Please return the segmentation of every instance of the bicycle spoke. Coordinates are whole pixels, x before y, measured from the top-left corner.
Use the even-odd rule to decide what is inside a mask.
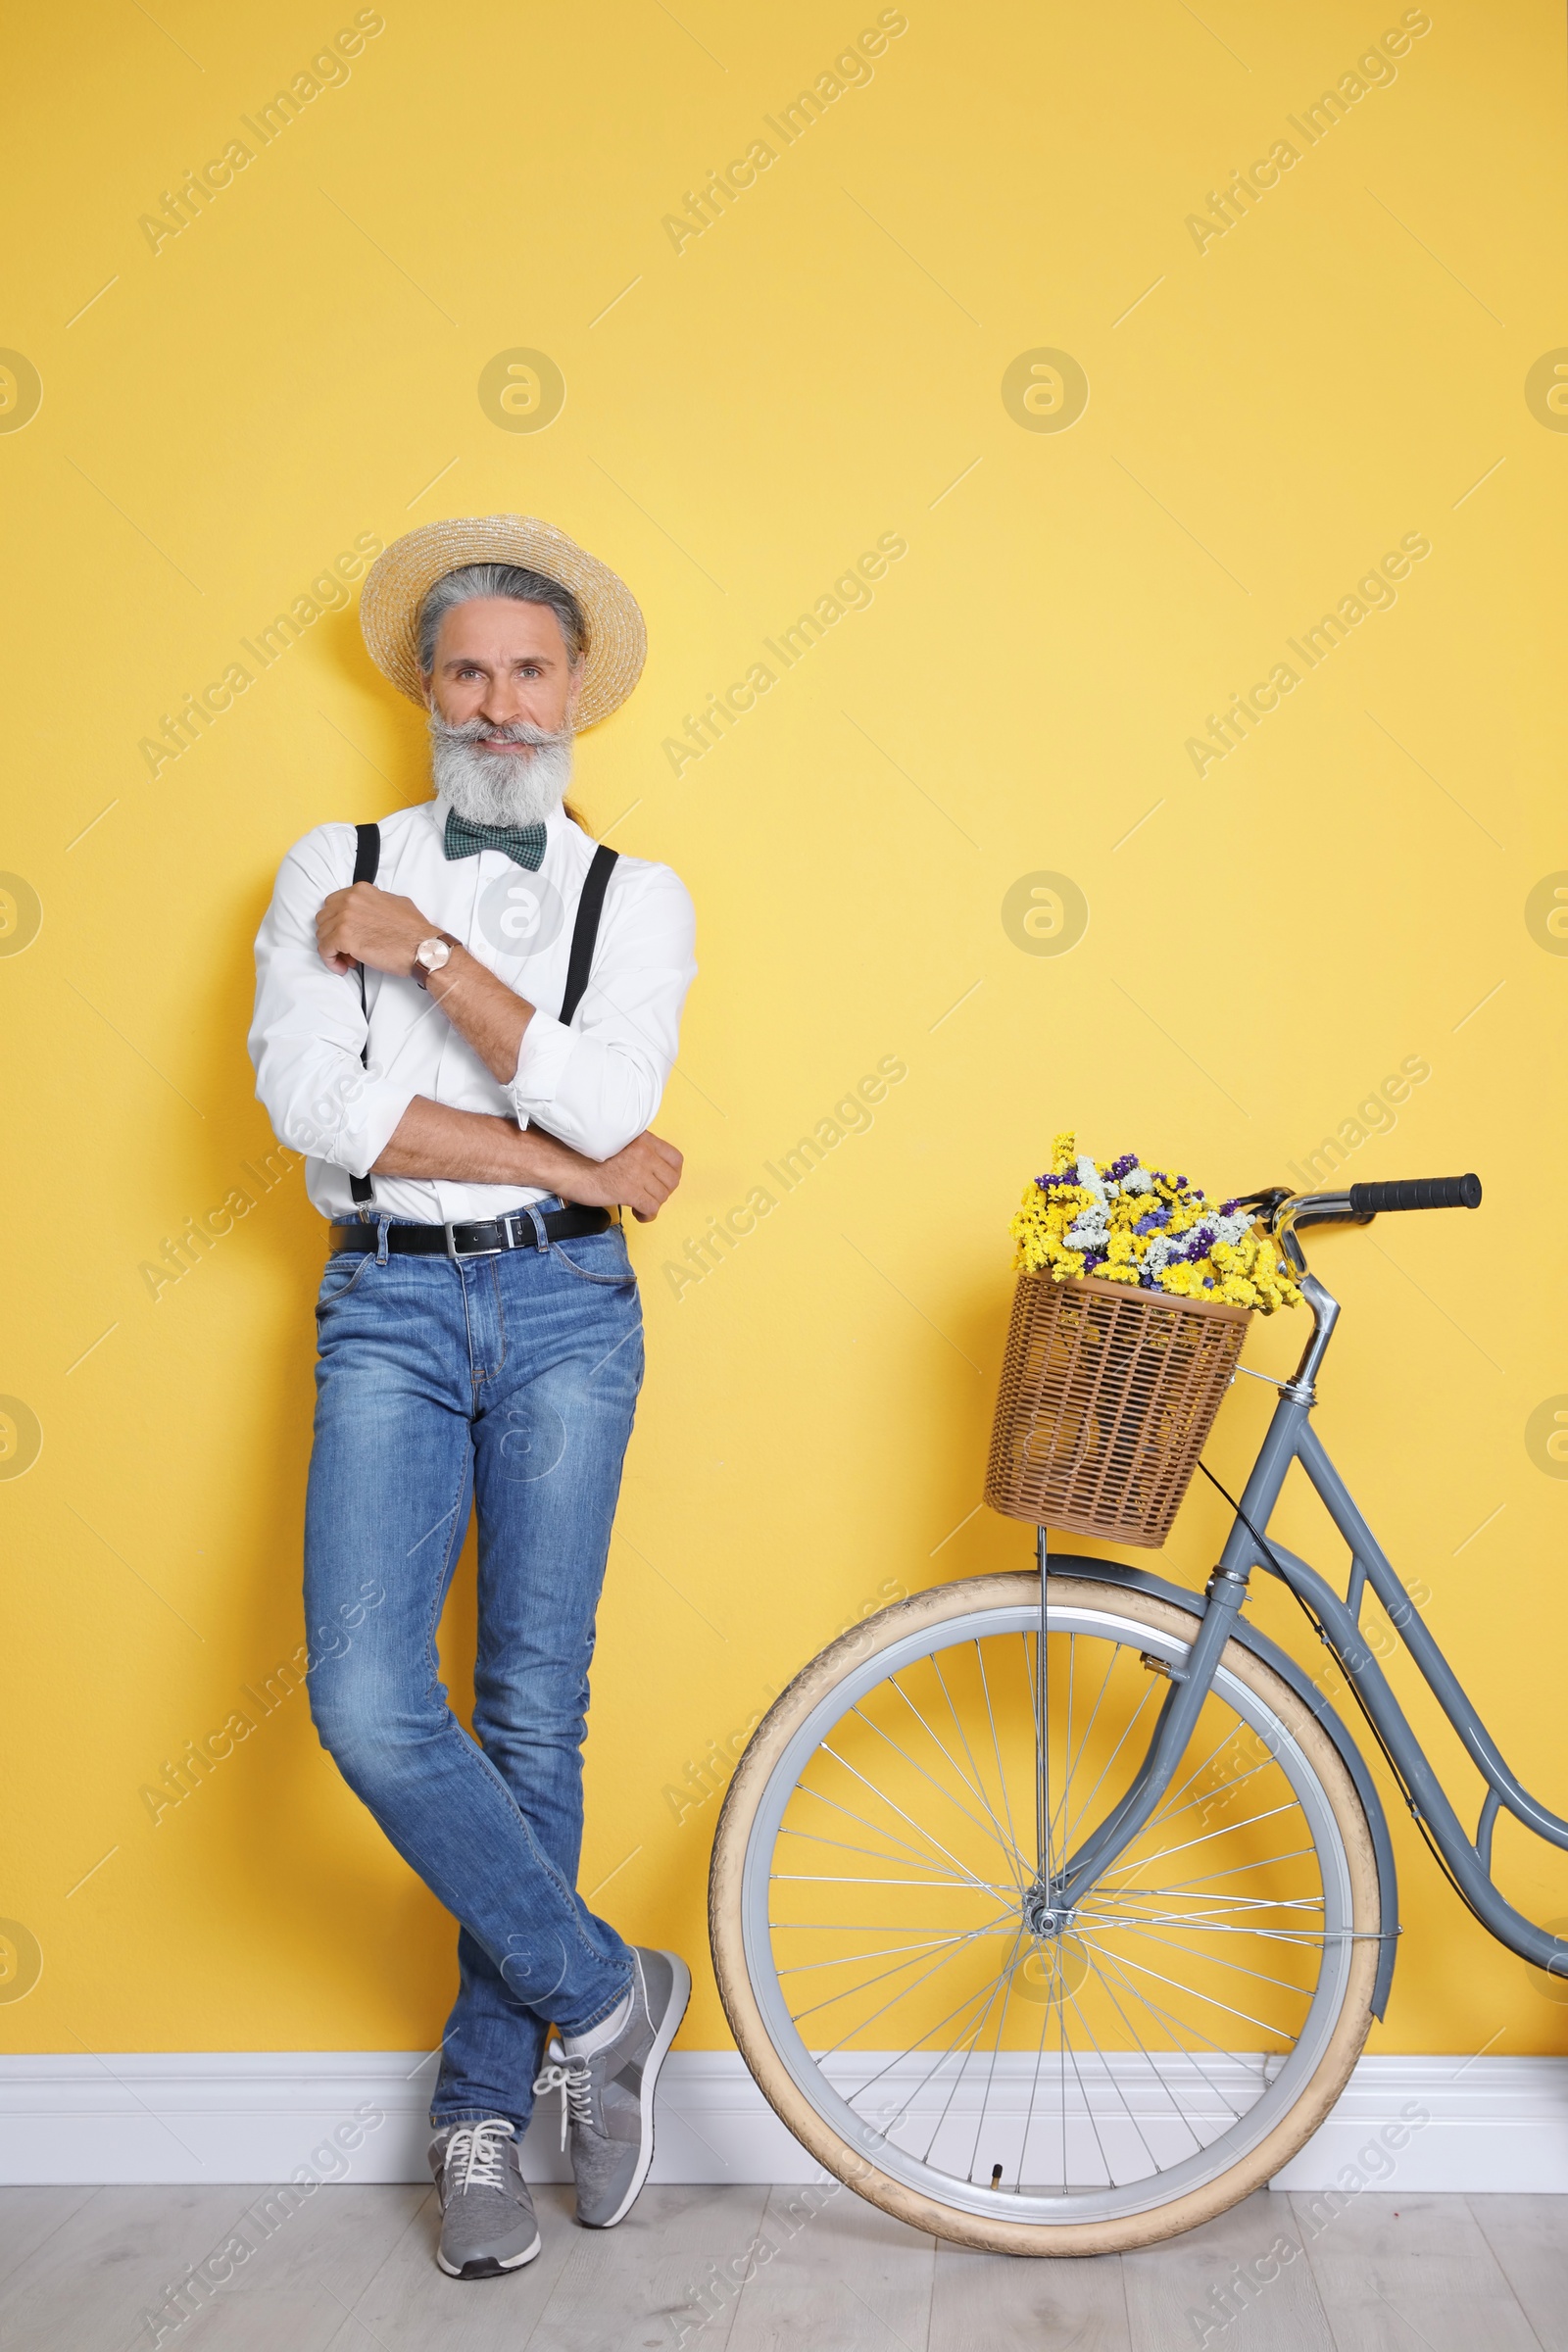
[[[1298,1944],[1304,1948],[1321,1949],[1329,1938],[1325,1936],[1298,1936],[1285,1931],[1219,1919],[1208,1913],[1190,1914],[1177,1911],[1118,1914],[1098,1912],[1084,1904],[1075,1911],[1075,1920],[1080,1929],[1138,1930],[1160,1926],[1209,1934],[1246,1936],[1264,1940]]]
[[[962,2087],[968,2063],[976,2041],[984,2029],[985,2020],[1000,1984],[993,1984],[986,1996],[986,2009],[982,2011],[962,2042],[951,2046],[941,2054],[923,2078],[920,2085],[922,2089],[940,2073],[942,2066],[957,2054],[957,2067],[936,2124],[927,2138],[921,2160],[928,2163],[958,2090]]]
[[[855,1813],[837,1800],[800,1781],[796,1785],[796,1793],[809,1796],[839,1812],[876,1835],[887,1838],[890,1842],[902,1846],[910,1858],[933,1870],[941,1871],[941,1865],[927,1858],[918,1848],[898,1838],[896,1834]],[[959,1867],[959,1876],[970,1876]],[[942,1872],[943,1877],[952,1877],[951,1873]]]
[[[1096,1969],[1096,1977],[1108,2001],[1122,2022],[1130,2038],[1146,2059],[1145,2082],[1163,2093],[1170,2106],[1173,2120],[1193,2140],[1195,2148],[1200,2148],[1203,2143],[1190,2117],[1181,2104],[1157,2062],[1157,2054],[1149,2049],[1118,1999],[1108,1973]]]
[[[1287,1803],[1270,1809],[1267,1813],[1250,1817],[1246,1822],[1226,1825],[1221,1829],[1162,1849],[1151,1855],[1140,1855],[1136,1864],[1132,1862],[1112,1866],[1101,1876],[1110,1878],[1116,1870],[1134,1867],[1151,1867],[1196,1846],[1233,1834],[1242,1828],[1251,1826],[1293,1809],[1293,1804]]]
[[[1054,1994],[1049,1994],[1042,2015],[1040,2034],[1035,2055],[1035,2064],[1025,2115],[1024,2132],[1019,2161],[1018,2176],[1020,2182],[1028,2178],[1027,2163],[1029,2134],[1033,2125],[1035,2103],[1038,2097],[1040,2080],[1053,2010],[1055,2005]],[[1063,2151],[1063,2181],[1065,2185],[1065,2151]],[[1059,1970],[1054,1972],[1054,1982],[1059,1980]]]
[[[1012,1894],[1015,1889],[976,1879],[938,1881],[915,1879],[902,1880],[864,1876],[795,1873],[774,1873],[771,1883],[788,1883],[864,1886],[904,1886],[926,1888],[950,1886],[961,1891],[982,1891],[995,1894]]]
[[[1070,1830],[1064,1831],[1063,1843],[1064,1855],[1071,1850],[1073,1838],[1087,1817],[1089,1809],[1131,1734],[1139,1721],[1152,1693],[1152,1690],[1146,1690],[1133,1716],[1124,1729],[1118,1741],[1095,1785],[1074,1818]]]
[[[1018,1964],[1015,1960],[999,1982],[1002,1999],[975,2124],[965,2177],[972,2181],[974,2175],[974,2166],[984,2126],[992,2086],[995,2081],[997,2061],[1012,1992],[1013,1979]]]
[[[830,1838],[820,1834],[795,1829],[787,1825],[781,1825],[780,1835],[833,1846],[839,1850],[859,1853],[874,1859],[891,1861],[900,1858],[877,1853],[875,1849],[862,1847],[844,1840]],[[954,1874],[948,1873],[943,1875],[947,1882],[952,1883]],[[940,1885],[943,1881],[933,1880],[932,1885]]]
[[[1234,2107],[1219,2086],[1205,2072],[1195,2055],[1181,2047],[1167,2024],[1163,2029],[1171,2044],[1170,2055],[1186,2061],[1214,2098],[1234,2122],[1245,2112]],[[1202,2145],[1189,2118],[1177,2102],[1174,2091],[1166,2084],[1154,2052],[1146,2049],[1151,2078],[1165,2090],[1179,2119],[1199,2147]],[[1163,2014],[1138,1989],[1123,1981],[1123,1987],[1131,1997],[1139,2000],[1157,2021]],[[1108,1970],[1101,1973],[1101,1980],[1108,1997],[1121,2015],[1126,2016],[1116,1998]],[[1145,2046],[1129,2019],[1128,2032],[1141,2048]]]
[[[927,2140],[923,2158],[927,2162],[945,2125],[955,2098],[964,2080],[968,2059],[978,2038],[984,2031],[986,2019],[995,2003],[1004,1979],[999,1978],[993,1984],[987,1997],[986,2005],[969,2035],[946,2101]]]
[[[965,1995],[941,2019],[921,2036],[919,2041],[914,2046],[918,2048],[952,2019],[982,1997],[981,1992],[977,1991]],[[908,2053],[896,2053],[862,2085],[857,2095],[863,2096],[865,2090],[891,2071],[893,2066],[900,2063],[902,2057]],[[846,2034],[830,2049],[821,2053],[824,2058],[838,2054],[850,2034]],[[895,2005],[897,1999],[905,1997],[901,1992],[872,2018],[866,2021],[866,2027],[875,2023],[880,2016],[884,2014],[887,2008]],[[951,2047],[941,2054],[942,2059],[952,2054]],[[860,2028],[851,2028],[850,2033],[864,2030]],[[927,1975],[934,1976],[937,1970],[933,1969]]]
[[[1085,2089],[1076,2052],[1066,2040],[1066,2001],[1065,1996],[1058,2005],[1058,2036],[1061,2047],[1071,2064],[1079,2097],[1099,2151],[1107,2185],[1115,2185],[1115,2177],[1104,2148],[1092,2104]],[[1068,2179],[1065,2119],[1065,2084],[1063,2080],[1062,2089],[1063,2174],[1064,2187]]]
[[[822,1960],[799,1963],[779,1968],[777,1974],[781,1979],[830,1968],[849,1966],[867,1959],[887,1959],[902,1951],[930,1951],[941,1945],[968,1941],[964,1936],[928,1937],[917,1942],[894,1946],[888,1949],[841,1955]]]
[[[981,1830],[982,1834],[1004,1853],[1004,1858],[1011,1858],[1002,1834],[1000,1822],[991,1827],[974,1814],[948,1791],[943,1789],[930,1774],[879,1726],[869,1722],[859,1707],[855,1707],[850,1712],[883,1740],[890,1747],[917,1772],[964,1818]],[[892,1688],[898,1689],[896,1679],[892,1684]]]
[[[824,1740],[821,1751],[829,1755],[883,1802],[887,1804],[913,1828],[918,1830],[919,1825],[892,1799],[888,1797],[852,1765],[848,1764],[828,1742]],[[928,1832],[920,1832],[960,1873],[964,1867],[944,1843]]]
[[[919,2094],[954,2054],[952,2046],[938,2051],[919,2082],[910,2092],[899,2114],[901,2121],[906,2121]],[[853,2107],[855,2098],[861,2098],[885,2077],[899,2060],[894,2058],[871,2076],[855,2092],[848,2102]],[[948,2016],[956,2016],[979,1995],[968,1995]]]
[[[1223,1790],[1208,1790],[1190,1798],[1188,1802],[1174,1811],[1170,1810],[1170,1797],[1181,1793],[1181,1789],[1170,1792],[1165,1803],[1152,1815],[1146,1827],[1146,1835],[1160,1828],[1162,1824],[1178,1819],[1186,1811],[1220,1800],[1228,1801],[1232,1792],[1243,1786],[1247,1780],[1270,1768],[1269,1764],[1250,1768],[1246,1773],[1239,1774],[1223,1786]],[[1196,1772],[1182,1785],[1182,1788],[1190,1787],[1197,1776]]]
[[[1247,1861],[1185,1883],[1188,1887],[1204,1885],[1215,1879],[1231,1878],[1244,1870],[1257,1870],[1275,1866],[1281,1862],[1298,1858],[1315,1850],[1309,1845],[1268,1859],[1266,1863]],[[1179,1886],[1174,1889],[1157,1890],[1162,1899],[1167,1899],[1183,1890]],[[1120,1867],[1142,1867],[1144,1858],[1140,1857]],[[1124,1890],[1114,1887],[1111,1891],[1119,1897]]]
[[[1171,2056],[1185,2059],[1214,2095],[1238,2119],[1243,2111],[1232,2107],[1217,2084],[1203,2071],[1195,2053],[1187,2049],[1176,2037],[1176,2027],[1180,2022],[1140,1988],[1127,1981],[1124,1971],[1118,1971],[1125,1991],[1150,2011],[1151,2015],[1161,2021],[1171,2039]],[[1213,2056],[1233,2066],[1237,2064],[1237,2053],[1228,2049],[1189,2024],[1182,2029],[1205,2045]],[[1107,1961],[1108,1968],[1117,1968],[1117,1963]]]
[[[1069,1993],[1070,1998],[1083,2026],[1084,2033],[1101,2063],[1102,2074],[1120,2100],[1123,2111],[1149,2160],[1151,2172],[1157,2173],[1160,2168],[1133,2112],[1114,2071],[1109,2068],[1101,2050],[1076,1993]]]
[[[1196,1765],[1186,1781],[1169,1790],[1148,1826],[1153,1828],[1164,1815],[1166,1807],[1189,1788],[1200,1773],[1206,1768],[1229,1742],[1239,1737],[1244,1726],[1233,1724],[1220,1738],[1204,1757]],[[1247,1775],[1236,1775],[1236,1782],[1227,1786],[1237,1785],[1253,1772],[1265,1770],[1278,1759],[1269,1756],[1263,1765],[1251,1767]]]
[[[1219,1908],[1242,1912],[1277,1910],[1322,1910],[1322,1896],[1255,1897],[1234,1894],[1220,1899],[1217,1905],[1207,1896],[1200,1898],[1212,1907],[1202,1916],[1213,1917]],[[1118,1888],[1114,1890],[1117,1900],[1140,1899],[1158,1901],[1184,1899],[1186,1886],[1180,1885],[1167,1888]],[[1203,1881],[1187,1882],[1188,1886],[1201,1885]],[[1213,1876],[1231,1876],[1234,1872],[1223,1872]],[[1085,1901],[1095,1899],[1092,1893]]]
[[[893,1969],[884,1971],[878,1976],[796,2013],[795,2022],[798,2027],[805,2018],[817,2014],[823,2008],[839,2005],[856,1992],[867,1990],[874,1985],[886,1982],[887,1978],[901,1974],[916,1963],[905,1962]],[[944,1954],[918,1983],[922,1984],[955,1957],[958,1949],[973,1943],[977,1938],[992,1932],[993,1922],[957,1939],[954,1948]],[[849,2028],[850,2033],[862,2032],[908,1994],[912,1987],[906,1986],[899,1989],[863,2026]]]
[[[1282,2039],[1290,2039],[1289,2030],[1263,2020],[1219,1999],[1211,1993],[1196,1995],[1206,2006],[1220,2009],[1246,2023]],[[1158,1971],[1123,1954],[1117,1963],[1124,1969],[1131,1969],[1150,1976],[1155,1981],[1182,1992],[1189,1989],[1174,1979],[1163,1976]]]
[[[909,1709],[966,1788],[977,1796],[988,1814],[991,1826],[986,1834],[994,1836],[1004,1851],[1011,1855],[1021,1890],[1025,1865],[1010,1832],[1010,1817],[1005,1829],[998,1817],[985,1788],[960,1722],[955,1713],[955,1722],[974,1778],[969,1780],[935,1732],[909,1698],[896,1676],[891,1676],[888,1684]],[[938,1666],[935,1675],[951,1712],[955,1712]]]
[[[977,1640],[973,1645],[975,1652],[997,1764],[999,1783],[1006,1817],[1009,1839],[1017,1851],[1016,1838],[1007,1793],[1006,1777],[1003,1762],[988,1679],[986,1675],[983,1654],[980,1643]],[[943,1681],[939,1662],[933,1657],[933,1663],[939,1682]],[[943,1682],[944,1693],[947,1696],[946,1686]],[[952,1711],[951,1696],[948,1703]]]
[[[1309,1988],[1248,1967],[1243,1963],[1229,1958],[1221,1951],[1212,1955],[1210,1964],[1228,1969],[1299,1995],[1308,1992]],[[1147,1928],[1134,1927],[1130,1932],[1143,1935],[1147,1940],[1180,1953],[1184,1948],[1170,1939],[1153,1934]]]
[[[1107,1645],[1108,1651],[1104,1675],[1079,1747],[1079,1761],[1086,1754],[1090,1738],[1094,1730],[1118,1655],[1115,1645]],[[1067,1838],[1066,1810],[1072,1778],[1077,1768],[1070,1751],[1064,1758],[1064,1776],[1061,1810],[1062,1826],[1061,1849],[1064,1855],[1068,1849]]]

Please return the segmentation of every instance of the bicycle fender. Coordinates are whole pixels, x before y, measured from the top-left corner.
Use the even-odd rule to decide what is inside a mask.
[[[1382,2020],[1392,1983],[1399,1934],[1396,1862],[1384,1808],[1362,1753],[1340,1717],[1311,1681],[1304,1669],[1273,1641],[1238,1614],[1231,1636],[1278,1675],[1318,1720],[1348,1768],[1366,1815],[1374,1846],[1382,1917],[1383,1927],[1378,1970],[1370,2004],[1373,2016]],[[1123,1586],[1167,1602],[1199,1620],[1206,1614],[1206,1596],[1121,1561],[1051,1552],[1049,1570],[1114,1587]]]

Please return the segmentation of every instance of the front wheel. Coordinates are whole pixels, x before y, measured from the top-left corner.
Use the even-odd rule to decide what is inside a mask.
[[[1171,1676],[1182,1674],[1198,1620],[1136,1590],[1053,1573],[1047,1587],[1046,1679],[1039,1685],[1040,1580],[1010,1573],[941,1587],[895,1605],[833,1643],[787,1688],[759,1727],[728,1790],[715,1840],[709,1899],[718,1987],[743,2056],[781,2120],[828,2172],[913,2227],[977,2248],[1035,2255],[1087,2255],[1147,2244],[1209,2219],[1271,2179],[1324,2120],[1367,2035],[1382,1922],[1372,1837],[1352,1782],[1333,1743],[1285,1682],[1232,1640],[1185,1752],[1151,1822],[1070,1914],[1051,1908],[1050,1882],[1132,1781]]]

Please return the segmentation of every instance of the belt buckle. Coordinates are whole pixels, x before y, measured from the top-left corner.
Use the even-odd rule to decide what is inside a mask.
[[[452,1262],[463,1262],[466,1259],[505,1253],[504,1247],[461,1250],[456,1243],[455,1236],[457,1224],[467,1220],[444,1220],[443,1229],[446,1239],[446,1253]]]

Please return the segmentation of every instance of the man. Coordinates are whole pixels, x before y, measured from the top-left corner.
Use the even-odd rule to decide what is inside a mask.
[[[694,971],[691,901],[669,868],[597,850],[563,806],[576,733],[621,704],[637,682],[647,643],[639,608],[620,579],[554,527],[525,516],[431,523],[384,551],[366,579],[360,619],[372,659],[397,687],[427,708],[436,796],[369,827],[322,824],[288,852],[257,943],[258,992],[250,1044],[260,1094],[280,1141],[306,1153],[309,1198],[334,1227],[317,1307],[319,1362],[305,1538],[312,1712],[322,1741],[399,1851],[459,1921],[459,1984],[431,2107],[444,2271],[490,2278],[533,2260],[540,2242],[518,2152],[536,2089],[561,2091],[582,2224],[608,2228],[628,2212],[652,2162],[654,2084],[689,1999],[690,1972],[675,1955],[628,1946],[574,1891],[582,1829],[581,1753],[595,1615],[643,1360],[640,1308],[616,1203],[652,1219],[680,1178],[680,1154],[649,1131],[676,1052],[680,1011]],[[434,1637],[473,1498],[478,1514],[478,1626],[472,1740],[449,1710]]]

